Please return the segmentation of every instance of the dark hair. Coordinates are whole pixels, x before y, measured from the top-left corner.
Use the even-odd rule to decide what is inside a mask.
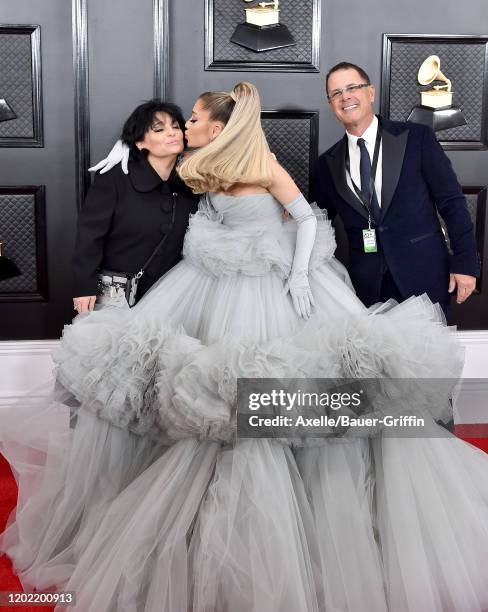
[[[168,114],[174,120],[178,123],[182,131],[184,131],[184,120],[181,109],[177,105],[157,99],[152,99],[138,106],[131,114],[126,121],[122,129],[121,140],[131,148],[135,147],[135,143],[142,141],[146,133],[153,124],[156,113],[160,112]]]
[[[326,90],[328,93],[328,81],[330,76],[334,73],[340,70],[354,69],[358,72],[362,79],[364,79],[369,85],[370,81],[369,76],[364,69],[357,65],[349,62],[344,61],[339,63],[334,66],[327,72],[326,79]]]

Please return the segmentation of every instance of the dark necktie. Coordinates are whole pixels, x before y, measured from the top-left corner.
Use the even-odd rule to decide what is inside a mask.
[[[361,192],[369,203],[370,197],[370,182],[372,169],[371,168],[371,162],[364,138],[358,138],[357,143],[360,149],[360,170]],[[380,218],[380,209],[373,184],[373,197],[371,203],[371,212],[373,220],[378,222]]]

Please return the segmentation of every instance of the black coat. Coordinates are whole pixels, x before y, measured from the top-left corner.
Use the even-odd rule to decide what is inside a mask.
[[[73,263],[74,279],[74,296],[88,296],[97,294],[97,270],[101,269],[116,272],[135,273],[139,271],[170,227],[174,193],[176,198],[175,222],[166,241],[147,269],[139,284],[138,297],[142,295],[166,272],[180,260],[184,237],[190,214],[197,211],[198,196],[194,195],[179,178],[174,169],[167,181],[163,181],[151,166],[143,154],[139,154],[129,159],[129,175],[124,175],[119,164],[106,174],[96,174],[79,216]]]
[[[363,253],[362,230],[367,228],[367,213],[359,200],[346,184],[345,152],[348,145],[346,136],[319,157],[313,190],[314,198],[320,207],[327,209],[331,218],[337,213],[342,220],[349,239],[350,259],[350,276],[359,298],[368,306],[379,301],[382,276],[385,270],[389,269],[397,286],[404,298],[425,293],[435,302],[445,304],[449,301],[448,288],[450,272],[479,276],[480,268],[472,224],[463,193],[449,160],[438,143],[432,130],[425,126],[382,119],[383,124],[382,147],[383,145],[381,215],[380,223],[371,223],[376,230],[378,247],[378,253]],[[446,225],[453,253],[449,255],[439,221],[438,212]]]

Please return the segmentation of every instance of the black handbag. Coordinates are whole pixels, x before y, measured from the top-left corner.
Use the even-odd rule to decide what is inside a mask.
[[[177,193],[172,193],[172,214],[170,223],[167,231],[150,256],[139,271],[135,273],[116,272],[107,270],[100,270],[97,275],[98,279],[98,288],[97,295],[101,302],[110,303],[114,305],[122,305],[125,299],[130,308],[135,305],[137,297],[138,284],[150,264],[167,239],[174,225],[176,210],[176,203]]]

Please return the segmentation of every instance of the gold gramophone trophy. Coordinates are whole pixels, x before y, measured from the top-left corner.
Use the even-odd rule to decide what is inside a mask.
[[[231,38],[231,42],[252,50],[256,52],[261,52],[291,46],[296,44],[294,39],[286,26],[279,21],[279,0],[268,2],[260,2],[256,5],[250,8],[245,8],[245,23],[242,23],[237,26]],[[250,2],[254,0],[244,0],[244,2]]]
[[[406,120],[430,126],[435,131],[461,126],[466,124],[466,120],[460,108],[452,105],[453,98],[452,83],[440,70],[440,58],[436,55],[430,55],[421,65],[417,75],[418,81],[422,86],[427,86],[437,82],[443,84],[435,84],[429,89],[420,92],[420,105],[414,107]]]

